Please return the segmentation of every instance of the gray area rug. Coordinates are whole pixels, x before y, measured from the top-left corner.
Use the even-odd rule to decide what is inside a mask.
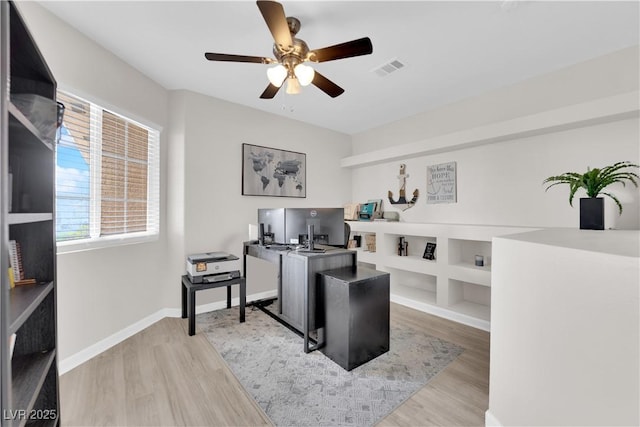
[[[238,323],[238,307],[197,315],[197,325],[224,359],[244,387],[277,426],[372,426],[410,397],[462,353],[463,349],[455,345],[410,328],[391,325],[389,352],[348,372],[318,351],[305,354],[303,350],[303,339],[261,311],[248,309],[245,323]]]

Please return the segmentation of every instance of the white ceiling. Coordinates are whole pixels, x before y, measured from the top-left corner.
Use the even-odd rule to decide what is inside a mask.
[[[267,64],[211,62],[204,59],[204,52],[226,53],[272,57],[272,37],[254,1],[43,1],[43,6],[167,89],[186,89],[349,134],[353,134],[387,123],[639,43],[639,2],[529,1],[336,1],[283,1],[286,15],[299,18],[303,25],[297,36],[315,49],[367,36],[372,40],[374,54],[313,65],[318,71],[345,89],[345,93],[334,100],[312,85],[297,95],[287,95],[283,89],[271,100],[258,99],[268,83],[266,75]],[[396,58],[407,65],[403,69],[381,78],[370,70]]]

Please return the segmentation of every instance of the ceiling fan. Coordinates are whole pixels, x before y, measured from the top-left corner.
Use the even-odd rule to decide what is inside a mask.
[[[274,39],[273,52],[275,59],[271,58],[217,53],[205,53],[206,59],[213,61],[240,62],[267,64],[278,64],[268,69],[267,74],[270,83],[261,95],[261,99],[270,99],[275,96],[284,82],[288,81],[286,93],[295,94],[300,92],[300,87],[313,84],[331,97],[338,97],[345,90],[304,63],[306,62],[323,62],[370,54],[373,50],[371,40],[367,37],[315,50],[310,50],[304,40],[295,37],[302,25],[296,17],[286,17],[283,6],[279,2],[258,0],[257,5]]]

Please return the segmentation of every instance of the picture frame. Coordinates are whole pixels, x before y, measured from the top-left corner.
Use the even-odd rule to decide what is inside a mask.
[[[451,162],[432,165],[427,166],[427,191],[426,204],[457,203],[457,163],[453,161]]]
[[[431,260],[435,260],[435,251],[437,246],[436,243],[431,242],[427,242],[423,256],[424,259]]]
[[[242,195],[251,196],[263,196],[286,197],[306,198],[306,154],[302,153],[251,144],[242,143]]]

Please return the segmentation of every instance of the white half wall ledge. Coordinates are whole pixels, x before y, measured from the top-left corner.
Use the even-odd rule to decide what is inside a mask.
[[[640,109],[640,91],[625,93],[517,118],[468,129],[416,142],[401,145],[352,156],[341,159],[341,166],[345,168],[353,168],[374,165],[403,159],[452,151],[545,134],[639,117]]]
[[[181,317],[182,313],[181,309],[171,308],[164,308],[130,325],[102,340],[60,361],[59,366],[59,374],[62,375],[71,370],[95,357],[105,351],[166,317]],[[196,314],[198,314],[226,308],[226,300],[198,306],[196,306]],[[247,302],[276,297],[276,290],[253,294],[247,296]],[[239,306],[239,298],[232,298],[232,306]]]

